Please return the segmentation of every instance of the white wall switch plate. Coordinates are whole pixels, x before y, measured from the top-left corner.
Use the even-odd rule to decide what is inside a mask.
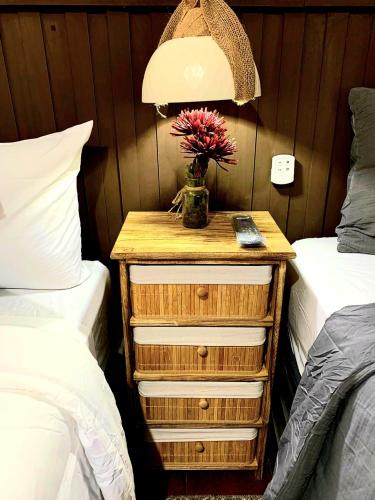
[[[295,157],[291,155],[283,154],[273,156],[272,160],[271,177],[271,181],[273,184],[282,185],[290,184],[294,181]]]

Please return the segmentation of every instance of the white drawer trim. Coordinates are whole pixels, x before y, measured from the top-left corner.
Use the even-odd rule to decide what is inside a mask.
[[[272,277],[272,265],[242,266],[226,266],[204,265],[130,265],[130,282],[137,284],[239,284],[248,284],[261,285],[270,284]]]
[[[167,382],[151,382],[143,381],[138,384],[138,392],[143,397],[187,398],[233,398],[256,399],[261,397],[263,393],[263,382],[188,382],[175,382],[171,381]]]
[[[250,441],[256,438],[257,434],[257,429],[252,428],[212,429],[173,429],[149,428],[146,432],[146,440],[154,442],[184,442],[207,441]]]
[[[156,327],[134,327],[134,340],[137,344],[158,345],[173,345],[214,346],[257,346],[265,344],[266,334],[265,328],[261,327],[168,327],[158,326]]]

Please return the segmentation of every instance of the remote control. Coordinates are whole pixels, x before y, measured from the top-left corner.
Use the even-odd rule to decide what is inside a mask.
[[[265,240],[257,228],[253,220],[250,216],[242,216],[233,216],[233,224],[236,235],[237,241],[240,245],[245,246],[265,246]]]

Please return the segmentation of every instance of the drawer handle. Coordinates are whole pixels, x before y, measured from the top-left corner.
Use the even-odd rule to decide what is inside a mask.
[[[199,346],[201,347],[198,347],[197,352],[200,357],[205,357],[209,354],[208,353],[207,347],[203,346]]]
[[[200,299],[205,300],[208,298],[208,291],[207,289],[203,287],[199,287],[197,290],[197,294]]]
[[[209,402],[205,399],[201,399],[199,402],[199,407],[203,410],[207,410],[209,407]]]
[[[195,446],[195,448],[196,452],[200,453],[204,452],[205,449],[203,443],[201,442],[197,442]]]

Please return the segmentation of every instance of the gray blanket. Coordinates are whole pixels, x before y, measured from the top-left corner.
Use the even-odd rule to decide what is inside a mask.
[[[310,351],[305,370],[295,396],[289,421],[282,436],[273,478],[264,495],[264,500],[375,500],[375,376],[375,304],[360,306],[349,306],[335,313],[328,319]]]

